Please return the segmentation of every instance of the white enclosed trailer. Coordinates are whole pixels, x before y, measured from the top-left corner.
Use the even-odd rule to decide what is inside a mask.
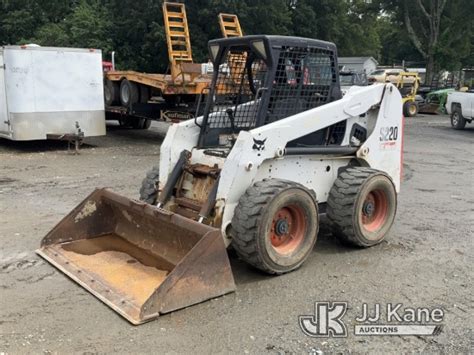
[[[105,118],[103,94],[102,61],[102,55],[100,50],[43,47],[33,46],[6,46],[0,48],[0,137],[15,140],[38,140],[47,139],[47,135],[75,134],[80,129],[85,137],[105,135]]]

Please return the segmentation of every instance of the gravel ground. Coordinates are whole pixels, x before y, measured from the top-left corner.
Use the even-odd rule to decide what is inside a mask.
[[[269,277],[250,268],[233,256],[231,260],[238,292],[170,314],[138,327],[133,326],[35,254],[41,239],[60,219],[96,187],[106,186],[135,199],[144,173],[159,160],[159,147],[166,130],[166,125],[154,123],[149,131],[122,130],[110,123],[107,136],[89,140],[79,156],[66,153],[63,142],[11,142],[0,139],[0,353],[230,353],[363,353],[440,352],[468,353],[473,351],[472,317],[473,311],[473,250],[472,246],[474,206],[473,171],[474,125],[461,132],[450,129],[448,116],[420,116],[406,121],[404,177],[396,221],[387,239],[378,246],[368,249],[355,249],[340,244],[328,233],[322,230],[314,251],[303,267],[293,273],[277,277]],[[445,313],[442,332],[437,336],[354,336],[353,327],[364,303],[403,303],[404,307],[441,307]],[[310,338],[298,327],[298,315],[314,313],[314,301],[348,301],[349,307],[344,319],[349,331],[348,338]]]

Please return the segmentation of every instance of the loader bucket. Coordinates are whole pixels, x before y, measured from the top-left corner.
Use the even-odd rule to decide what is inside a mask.
[[[219,230],[153,206],[126,198],[106,189],[97,189],[45,236],[37,253],[134,324],[140,324],[155,318],[162,314],[182,308],[234,291],[235,286],[223,238]]]

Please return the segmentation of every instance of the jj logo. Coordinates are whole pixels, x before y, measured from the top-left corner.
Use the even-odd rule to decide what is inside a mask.
[[[305,334],[312,337],[347,337],[347,330],[342,318],[345,314],[347,310],[347,302],[315,302],[315,315],[303,315],[299,317],[299,323],[300,327]]]

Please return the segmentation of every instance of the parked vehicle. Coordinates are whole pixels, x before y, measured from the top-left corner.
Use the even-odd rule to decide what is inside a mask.
[[[454,129],[464,129],[467,122],[472,123],[474,116],[474,91],[464,92],[456,91],[448,93],[447,97],[446,108],[447,112],[451,117],[451,124]]]
[[[169,65],[169,73],[160,74],[154,73],[144,73],[128,70],[121,71],[113,70],[105,72],[104,87],[104,98],[108,116],[114,119],[118,118],[121,125],[139,129],[149,129],[152,119],[165,119],[170,116],[178,116],[187,119],[194,117],[196,110],[199,108],[202,96],[206,94],[212,77],[207,73],[208,65],[199,63],[194,63],[192,53],[189,29],[185,7],[183,3],[164,2],[162,7],[163,11],[164,26],[167,44]]]
[[[419,85],[420,80],[418,74],[413,72],[402,72],[397,75],[397,80],[396,85],[400,92],[402,96],[403,100],[403,110],[405,117],[411,117],[416,116],[419,110],[417,99],[417,92]]]
[[[168,52],[169,68],[169,73],[163,74],[140,73],[133,71],[117,71],[113,65],[114,59],[109,67],[104,65],[104,96],[108,119],[117,119],[121,125],[138,129],[149,129],[152,120],[162,119],[176,122],[194,117],[197,111],[203,111],[203,100],[208,91],[214,69],[212,63],[194,63],[192,53],[189,29],[185,7],[183,3],[164,2],[162,7]],[[229,37],[242,36],[242,30],[237,15],[221,13],[217,16],[223,37]],[[234,82],[240,80],[231,76],[246,60],[235,55],[232,62],[219,69],[219,73],[225,75]]]
[[[171,126],[161,147],[158,166],[153,167],[143,181],[140,193],[141,202],[131,200],[106,189],[95,190],[42,239],[39,254],[134,324],[139,324],[176,310],[231,292],[236,289],[226,249],[230,244],[243,261],[264,272],[277,275],[296,270],[308,259],[316,242],[320,220],[319,214],[325,212],[330,221],[334,236],[359,247],[371,247],[383,241],[395,219],[401,174],[403,130],[402,99],[398,90],[390,83],[357,88],[341,98],[336,47],[333,43],[306,38],[256,35],[209,41],[210,53],[215,69],[226,63],[239,81],[231,83],[227,77],[214,73],[203,116]],[[244,65],[232,66],[235,56],[245,59]]]
[[[45,47],[25,45],[0,47],[0,137],[12,140],[32,140],[61,139],[68,135],[80,138],[84,137],[106,135],[103,95],[102,64],[101,50]]]
[[[350,88],[350,87],[355,86],[367,86],[368,84],[367,75],[364,73],[360,73],[352,71],[340,71],[339,74],[342,94],[345,95]]]
[[[426,68],[406,68],[407,73],[408,72],[417,73],[419,77],[419,86],[424,85],[426,77]]]
[[[368,75],[368,81],[370,85],[377,82],[381,83],[385,83],[389,82],[395,85],[399,80],[399,74],[406,72],[404,68],[381,68],[383,69],[378,69]],[[405,79],[405,83],[413,83],[415,79],[414,77],[410,77]],[[419,85],[419,79],[420,81],[419,75],[417,78]]]
[[[446,113],[446,109],[445,104],[446,106],[447,97],[450,92],[454,92],[454,88],[450,88],[444,89],[434,91],[427,93],[423,102],[419,103],[419,112],[424,113]]]

